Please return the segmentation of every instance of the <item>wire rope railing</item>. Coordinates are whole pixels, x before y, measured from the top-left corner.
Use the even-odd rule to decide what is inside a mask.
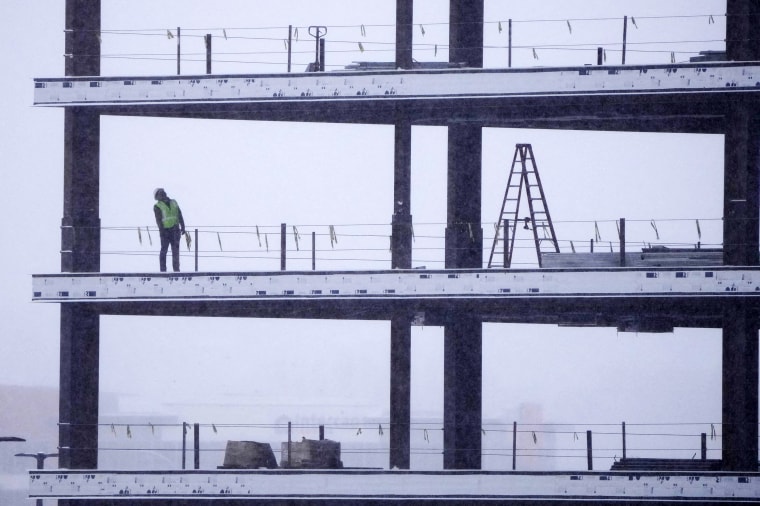
[[[369,419],[332,423],[275,422],[271,423],[151,423],[146,416],[139,420],[97,423],[99,461],[102,467],[117,469],[214,469],[221,467],[230,442],[244,441],[270,445],[279,467],[287,467],[282,460],[288,455],[287,445],[301,442],[326,441],[337,444],[342,467],[383,469],[388,467],[391,430],[405,430],[400,427],[392,428],[388,419]],[[691,466],[695,469],[714,464],[721,459],[723,425],[717,422],[633,423],[535,423],[521,422],[503,423],[491,420],[481,423],[481,447],[456,451],[477,451],[481,456],[483,470],[613,470],[633,461],[643,465],[655,465],[659,462],[677,463],[684,468]],[[441,420],[413,421],[409,426],[409,452],[413,469],[433,470],[442,468],[444,426]],[[92,429],[93,425],[59,423],[63,428]],[[94,450],[96,448],[58,448],[64,451]]]
[[[725,51],[727,15],[723,13],[677,14],[653,16],[624,15],[619,16],[573,17],[550,19],[532,19],[490,18],[483,21],[485,65],[491,67],[511,66],[512,61],[520,66],[555,64],[578,65],[595,61],[598,49],[603,49],[605,63],[626,63],[626,52],[631,63],[674,63],[706,51]],[[192,65],[210,59],[216,73],[249,73],[260,67],[264,72],[276,71],[305,70],[321,57],[307,26],[281,25],[269,26],[114,28],[103,27],[97,34],[101,44],[101,57],[103,61],[144,63],[156,62],[159,69],[164,62],[177,60],[178,74],[183,63],[189,64],[182,72],[198,73]],[[376,60],[392,62],[395,57],[395,24],[384,23],[328,24],[326,29],[323,67],[332,70],[346,67],[369,56]],[[423,19],[413,25],[415,37],[412,47],[414,59],[447,63],[449,23]],[[615,54],[615,61],[607,58],[607,53]],[[114,68],[115,75],[125,73]],[[208,50],[213,38],[213,51]]]
[[[393,253],[391,240],[393,228],[391,224],[307,224],[290,225],[187,225],[187,239],[180,244],[183,271],[278,270],[286,259],[287,270],[385,269],[390,265]],[[658,219],[585,220],[555,221],[560,254],[619,253],[622,249],[627,252],[687,251],[710,252],[717,258],[723,245],[722,218],[664,218]],[[103,269],[147,271],[155,270],[155,258],[159,249],[159,235],[156,226],[102,226],[101,231],[101,258],[104,264]],[[443,268],[445,264],[445,223],[411,223],[412,268]],[[515,253],[511,267],[533,268],[538,264],[534,236],[519,225],[515,240]],[[503,224],[479,223],[483,233],[483,251],[484,265],[495,236],[503,234]]]

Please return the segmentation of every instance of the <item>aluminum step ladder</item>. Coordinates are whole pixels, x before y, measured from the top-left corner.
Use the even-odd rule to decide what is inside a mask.
[[[532,230],[539,267],[542,267],[542,252],[559,252],[559,247],[531,144],[517,144],[498,220],[487,268],[496,267],[495,263],[501,262],[504,269],[511,266],[518,223],[523,223],[522,229]],[[530,215],[520,219],[520,206],[523,195],[523,188]],[[504,234],[498,233],[503,229]]]

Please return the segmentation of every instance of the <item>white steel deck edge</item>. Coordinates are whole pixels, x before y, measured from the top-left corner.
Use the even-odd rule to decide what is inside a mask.
[[[667,93],[760,91],[760,62],[705,62],[684,64],[636,66],[590,66],[557,68],[361,71],[267,74],[127,77],[84,77],[34,78],[34,104],[39,106],[227,102],[335,101],[378,99],[440,99],[565,95],[652,93]]]
[[[78,301],[227,299],[252,300],[312,298],[320,299],[497,298],[616,297],[751,296],[760,295],[760,268],[703,267],[678,269],[671,268],[572,270],[551,269],[517,270],[486,269],[470,270],[399,270],[322,272],[318,271],[221,273],[143,273],[125,274],[115,273],[38,274],[32,276],[32,300],[54,302]]]
[[[725,500],[760,501],[760,476],[756,473],[697,473],[612,472],[548,473],[461,471],[432,472],[324,470],[162,471],[37,470],[29,472],[29,498],[224,498],[299,499],[308,498],[331,499],[369,498],[382,499],[415,499],[428,498],[448,500],[457,499],[577,499],[706,500]]]

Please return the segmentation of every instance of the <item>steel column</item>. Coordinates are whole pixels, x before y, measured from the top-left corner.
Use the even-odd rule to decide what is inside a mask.
[[[760,240],[758,232],[760,198],[758,191],[760,164],[760,136],[757,132],[760,121],[758,107],[737,98],[728,106],[725,119],[724,208],[724,263],[728,265],[758,265],[758,248]],[[760,59],[760,37],[756,36],[760,28],[760,0],[727,0],[727,33],[726,48],[728,60],[747,61]]]
[[[758,191],[758,173],[760,169],[760,135],[757,130],[760,125],[760,117],[756,107],[739,100],[729,106],[726,116],[724,159],[724,264],[729,265],[758,265],[758,234],[760,195]]]
[[[757,314],[744,303],[728,306],[724,311],[723,334],[723,386],[722,408],[723,426],[723,470],[758,471],[758,337]],[[758,191],[760,164],[760,137],[757,132],[760,125],[757,108],[738,99],[728,106],[725,121],[724,204],[724,263],[728,265],[758,265],[759,242],[758,230],[760,201]],[[756,0],[727,0],[726,52],[728,60],[747,61],[760,59],[760,39],[757,35],[760,24],[760,3]]]
[[[722,405],[723,431],[723,471],[756,471],[758,447],[758,335],[757,314],[743,303],[725,308],[723,324]],[[738,101],[730,106],[726,116],[724,178],[724,263],[728,265],[758,265],[758,174],[760,163],[760,138],[757,133],[759,124],[756,109]]]
[[[66,272],[99,272],[100,258],[99,180],[99,159],[100,117],[98,113],[87,109],[74,107],[65,109],[64,118],[64,174],[63,217],[61,223],[61,271]]]
[[[450,24],[449,31],[449,62],[454,63],[463,63],[469,67],[479,68],[483,67],[483,40],[484,0],[450,0],[449,7]]]
[[[395,124],[394,151],[394,214],[392,218],[392,268],[411,268],[411,262],[411,176],[411,123],[400,118]],[[413,15],[413,0],[396,0],[396,67],[407,69],[412,69]]]
[[[451,314],[449,320],[444,327],[444,445],[443,465],[444,469],[481,469],[482,390],[482,323],[479,318],[461,314]]]
[[[62,305],[60,320],[59,466],[63,468],[80,469],[97,468],[99,373],[99,314],[85,305]],[[65,272],[96,272],[100,270],[99,167],[100,120],[99,113],[81,108],[67,108],[64,117],[64,185],[61,245],[61,269]],[[100,1],[80,0],[66,0],[65,46],[67,55],[65,69],[67,76],[100,75]]]
[[[447,225],[445,243],[445,268],[482,267],[483,243],[481,223],[482,129],[476,126],[460,125],[448,126]]]
[[[410,469],[410,432],[411,402],[410,398],[411,356],[411,334],[410,317],[402,314],[391,319],[390,374],[390,445],[389,468]]]
[[[99,314],[86,304],[61,304],[60,344],[59,467],[73,469],[97,469],[99,372]]]
[[[410,213],[411,207],[411,123],[399,121],[395,126],[394,163],[394,213],[392,217],[392,246],[391,250],[392,258],[392,268],[411,268],[412,244],[412,217]]]
[[[757,312],[749,307],[747,302],[738,302],[726,306],[723,326],[723,381],[722,390],[723,420],[722,471],[758,471],[758,339]]]
[[[412,50],[413,42],[413,0],[396,0],[396,55],[395,59],[397,68],[407,69],[411,69],[413,64],[413,54]]]
[[[409,469],[410,465],[411,365],[411,339],[410,316],[402,314],[391,319],[390,368],[390,445],[389,468]],[[411,175],[411,123],[399,119],[394,128],[394,197],[391,240],[392,268],[410,268],[412,256]],[[412,69],[413,11],[413,0],[396,0],[396,67],[407,69]]]
[[[100,0],[66,0],[65,11],[65,76],[100,76],[100,44],[101,4]]]
[[[410,397],[411,365],[411,316],[400,314],[391,319],[390,394],[390,468],[409,469],[410,461]],[[411,236],[412,218],[410,213],[411,183],[411,124],[401,123],[395,126],[394,214],[392,218],[392,268],[411,268]]]
[[[467,313],[454,313],[449,315],[444,327],[444,469],[481,469],[482,391],[482,320]],[[445,241],[445,268],[482,267],[483,237],[481,226],[482,130],[479,126],[451,122],[448,128],[447,215]],[[449,62],[463,63],[471,67],[483,67],[483,25],[484,1],[450,0]]]
[[[99,157],[100,123],[98,114],[83,108],[70,107],[65,110],[64,123],[64,204],[62,224],[62,248],[61,267],[64,272],[98,271],[100,250],[99,191]],[[99,39],[101,12],[100,1],[78,0],[66,0],[65,75],[70,76],[96,76],[100,74],[100,43]]]
[[[726,25],[726,44],[727,60],[732,61],[755,61],[760,59],[760,38],[757,31],[760,20],[760,3],[756,0],[726,0],[726,7],[727,16]]]

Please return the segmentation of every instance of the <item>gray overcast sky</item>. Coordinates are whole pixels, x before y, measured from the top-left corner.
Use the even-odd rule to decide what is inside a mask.
[[[208,232],[200,237],[210,257],[201,259],[201,270],[276,270],[278,258],[221,258],[216,233],[228,249],[259,249],[254,235],[237,236],[224,227],[260,227],[273,235],[281,222],[297,225],[303,237],[334,224],[344,246],[363,224],[389,224],[392,215],[393,131],[390,127],[144,119],[102,118],[101,199],[104,251],[131,253],[103,255],[102,271],[144,272],[157,271],[156,246],[138,242],[137,227],[152,226],[152,189],[161,185],[181,204],[189,227]],[[269,421],[278,416],[388,419],[388,323],[102,317],[101,391],[122,393],[122,409],[129,414],[159,413],[207,423]],[[572,329],[549,326],[486,325],[484,332],[484,417],[510,424],[521,404],[541,405],[540,421],[564,423],[720,421],[720,330],[677,330],[672,335],[617,334],[615,329]],[[31,273],[58,273],[62,206],[63,109],[32,108],[33,77],[63,76],[64,1],[5,0],[0,7],[6,70],[0,85],[4,120],[0,125],[4,225],[0,266],[2,276],[0,384],[58,385],[58,305],[31,303]],[[593,221],[599,220],[603,241],[614,236],[614,219],[627,217],[631,241],[657,242],[648,220],[656,219],[662,242],[694,244],[698,239],[694,219],[701,219],[703,243],[721,242],[723,137],[489,129],[484,134],[483,220],[487,238],[498,213],[515,143],[532,142],[560,239],[581,244],[594,236]],[[391,60],[393,37],[394,2],[305,2],[103,0],[103,75],[173,75],[175,42],[162,32],[182,27],[184,55],[183,74],[204,73],[202,33],[214,35],[215,73],[284,72],[283,54],[261,53],[282,50],[286,25],[300,26],[294,70],[303,70],[313,48],[306,26],[328,25],[328,64],[338,67],[356,60]],[[623,14],[635,17],[628,31],[628,63],[654,62],[687,61],[692,51],[725,48],[725,1],[585,1],[499,2],[486,0],[486,66],[506,66],[506,19],[515,19],[513,67],[595,63],[597,44],[606,47],[607,63],[619,63]],[[445,221],[446,129],[414,127],[412,211],[417,235],[442,235]],[[413,331],[413,416],[442,417],[442,329],[425,327]],[[447,1],[416,1],[415,59],[447,61]],[[432,250],[414,251],[414,266],[442,267],[442,243],[432,242]],[[317,268],[386,268],[389,263],[360,263],[331,260]],[[656,18],[713,13],[709,17]],[[0,427],[0,432],[18,433],[18,427]],[[388,248],[385,237],[371,247]],[[279,27],[255,32],[252,27]]]

